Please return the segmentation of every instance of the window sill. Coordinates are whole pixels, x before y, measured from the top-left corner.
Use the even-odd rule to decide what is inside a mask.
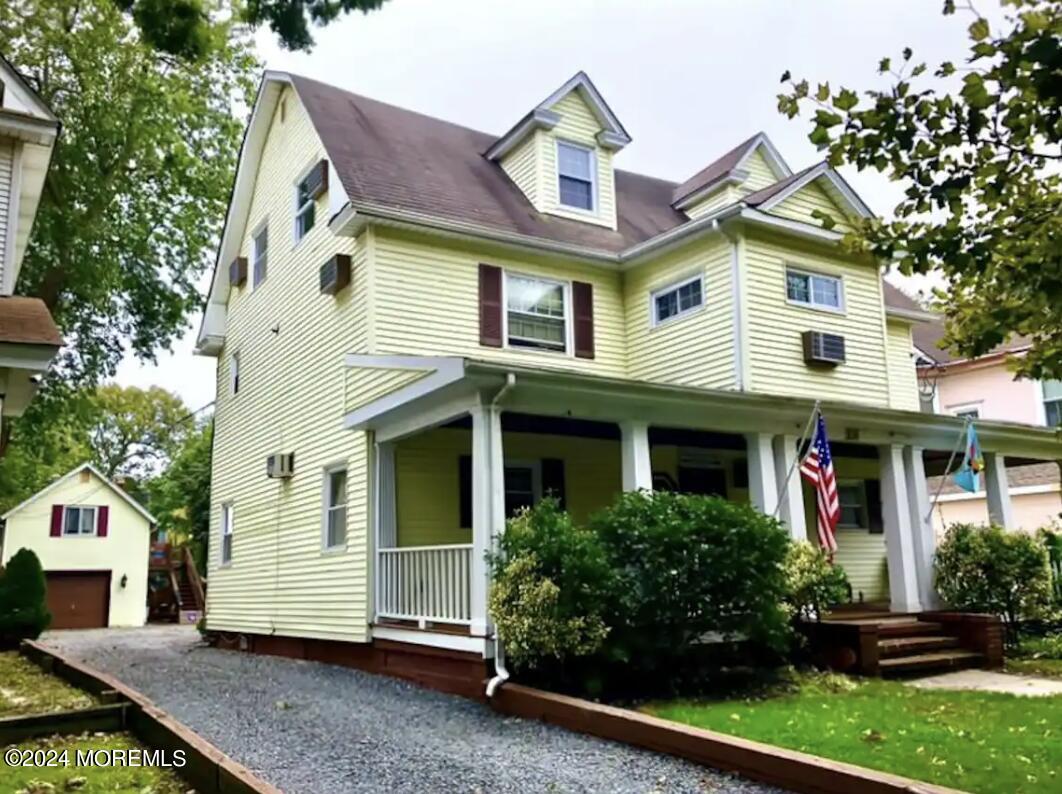
[[[330,556],[342,554],[348,550],[346,544],[341,545],[321,548],[321,556]]]

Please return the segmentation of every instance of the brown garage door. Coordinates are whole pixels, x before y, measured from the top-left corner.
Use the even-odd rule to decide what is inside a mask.
[[[52,614],[51,629],[91,628],[106,627],[108,623],[110,580],[110,572],[46,572],[47,592],[47,605]]]

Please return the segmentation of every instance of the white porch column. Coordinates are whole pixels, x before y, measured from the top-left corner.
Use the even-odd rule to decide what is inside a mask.
[[[921,610],[912,528],[906,483],[903,448],[897,444],[879,447],[882,504],[889,579],[891,610],[899,612],[915,612]]]
[[[763,433],[746,433],[749,488],[750,499],[754,507],[766,515],[773,515],[778,505],[778,486],[775,474],[774,454],[771,435]]]
[[[903,452],[910,520],[913,533],[913,549],[918,585],[918,593],[921,606],[925,609],[936,607],[937,600],[933,577],[933,562],[935,551],[935,531],[930,513],[930,503],[922,448],[906,446]]]
[[[775,474],[780,501],[779,519],[789,528],[791,539],[798,541],[807,540],[807,527],[803,488],[799,467],[793,467],[799,452],[797,448],[798,438],[794,436],[782,435],[773,437],[773,445]],[[786,479],[792,466],[792,473],[786,489]]]
[[[1008,530],[1017,529],[1011,500],[1004,456],[998,453],[990,452],[985,452],[985,476],[988,512],[990,521],[994,524]]]
[[[486,559],[487,552],[493,549],[495,536],[502,531],[504,524],[504,464],[500,409],[482,404],[472,411],[472,552],[470,589],[471,635],[488,636],[490,623],[487,608],[487,598],[490,574]]]
[[[632,491],[641,489],[651,491],[653,487],[650,448],[647,423],[638,421],[620,422],[622,455],[622,487],[624,491]]]

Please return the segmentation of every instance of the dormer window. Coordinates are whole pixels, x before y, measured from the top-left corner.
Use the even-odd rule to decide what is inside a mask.
[[[595,154],[591,149],[558,140],[557,149],[559,201],[563,206],[594,212],[595,196]]]

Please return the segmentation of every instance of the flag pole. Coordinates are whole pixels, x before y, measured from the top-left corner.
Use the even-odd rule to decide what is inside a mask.
[[[924,519],[927,522],[931,520],[933,512],[936,508],[942,491],[948,477],[951,472],[952,465],[960,447],[967,435],[969,425],[973,420],[968,414],[964,419],[959,435],[950,455],[944,474],[941,477],[930,505],[929,510]]]
[[[820,400],[816,400],[811,414],[800,438],[797,444],[797,453],[787,473],[785,481],[779,495],[776,506],[772,514],[772,518],[777,518],[782,505],[788,492],[790,482],[794,471],[801,459],[800,450],[803,446],[807,436],[820,410]]]

